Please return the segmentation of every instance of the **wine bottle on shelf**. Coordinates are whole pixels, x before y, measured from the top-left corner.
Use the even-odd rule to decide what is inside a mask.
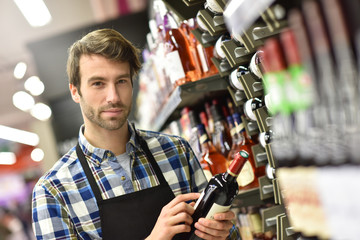
[[[272,38],[266,40],[264,50],[264,59],[263,63],[264,75],[264,85],[265,93],[268,99],[267,103],[270,103],[267,108],[268,111],[273,118],[271,126],[277,136],[272,145],[272,149],[274,157],[279,164],[279,166],[284,165],[288,166],[292,165],[297,161],[298,151],[296,143],[298,138],[294,129],[293,115],[292,114],[294,101],[290,101],[290,96],[294,93],[289,75],[286,71],[287,67],[283,54],[283,50],[278,39]],[[299,98],[295,97],[292,100]]]
[[[240,172],[248,158],[248,152],[242,151],[237,154],[229,167],[226,172],[219,174],[215,175],[209,182],[207,186],[194,206],[195,210],[194,214],[192,215],[193,221],[191,227],[191,231],[187,234],[187,239],[192,240],[197,240],[202,239],[195,235],[195,228],[194,224],[201,218],[213,219],[214,214],[221,212],[225,212],[229,210],[231,206],[233,200],[236,196],[239,189],[236,180]]]
[[[209,139],[212,140],[211,137],[209,125],[209,120],[207,115],[205,111],[201,111],[199,114],[200,120],[200,122],[204,125],[205,129],[208,134]]]
[[[228,165],[227,163],[227,159],[219,152],[216,149],[210,140],[206,131],[203,124],[198,124],[197,128],[198,132],[198,136],[200,144],[201,151],[201,155],[200,162],[204,170],[205,176],[207,177],[208,181],[213,175],[221,173],[225,171]]]
[[[220,110],[220,107],[218,102],[215,98],[212,102],[213,103],[210,108],[214,121],[214,130],[213,143],[216,148],[219,151],[226,157],[227,157],[232,145],[231,139],[230,130],[224,118],[224,116]]]
[[[283,50],[278,39],[270,38],[265,41],[263,53],[264,60],[263,63],[264,75],[263,79],[265,94],[268,95],[271,100],[272,105],[271,114],[275,116],[278,112],[284,115],[290,115],[292,111],[292,99],[294,99],[293,95],[295,96],[291,83],[289,74],[286,70],[287,68],[285,60],[283,56]]]
[[[293,114],[293,123],[295,135],[297,139],[296,147],[298,150],[298,164],[305,165],[313,165],[314,151],[318,147],[313,143],[314,131],[314,123],[313,114],[317,112],[316,109],[317,102],[315,88],[311,75],[308,71],[312,71],[312,66],[305,67],[310,64],[305,62],[310,61],[308,60],[304,61],[300,58],[307,59],[306,55],[309,53],[307,41],[303,39],[306,38],[303,26],[300,26],[301,16],[295,16],[298,14],[295,10],[290,14],[289,18],[291,29],[284,30],[280,35],[281,42],[283,46],[288,67],[288,72],[289,72],[295,88],[301,98],[296,103],[294,106],[295,111]],[[299,40],[302,40],[301,45],[302,49],[299,49]],[[296,40],[295,31],[298,36]],[[302,58],[300,55],[302,51]]]
[[[273,131],[271,130],[268,131],[259,133],[259,142],[262,147],[265,148],[266,145],[270,143],[271,143],[271,142],[273,138]]]
[[[244,91],[244,88],[242,84],[239,79],[240,77],[241,76],[246,74],[250,72],[249,71],[247,67],[241,65],[234,69],[229,76],[229,82],[232,87],[238,91]]]
[[[214,58],[212,58],[214,63],[217,62],[217,67],[220,73],[221,72],[226,72],[231,71],[232,68],[226,57],[225,53],[221,47],[223,43],[223,42],[230,41],[231,39],[231,37],[229,33],[225,33],[218,38],[215,44],[214,50],[213,52]]]
[[[170,78],[170,79],[174,86],[178,86],[183,84],[189,82],[193,81],[196,75],[196,71],[194,61],[190,52],[189,45],[188,41],[180,29],[179,29],[178,25],[172,15],[168,12],[164,17],[164,35],[165,49],[166,71]]]
[[[190,123],[190,128],[191,128],[190,132],[190,136],[189,143],[194,152],[194,153],[198,160],[199,159],[201,158],[202,154],[200,143],[198,135],[198,125],[200,124],[200,120],[197,112],[193,110],[189,110],[188,115]]]
[[[154,5],[155,19],[149,20],[149,28],[152,36],[154,40],[154,44],[155,46],[153,50],[154,52],[153,58],[154,64],[154,68],[156,72],[156,76],[158,77],[158,81],[161,89],[161,93],[166,100],[172,90],[173,87],[168,74],[167,75],[166,68],[165,54],[164,31],[163,16],[166,14],[167,10],[163,2],[158,0],[154,1]]]
[[[205,106],[206,116],[207,114],[208,120],[208,126],[209,130],[208,133],[211,140],[213,140],[214,133],[215,131],[213,115],[212,115],[210,107],[211,107],[210,103],[208,102],[206,102],[204,106]]]
[[[215,44],[214,52],[214,56],[219,59],[223,61],[227,60],[226,59],[226,56],[224,52],[221,47],[223,42],[230,41],[231,39],[231,37],[229,33],[224,33],[226,34],[221,35],[218,39]]]
[[[322,5],[327,6],[324,10],[326,19],[328,24],[329,34],[331,40],[337,69],[337,77],[340,95],[339,104],[343,109],[344,115],[344,126],[340,132],[341,133],[339,144],[343,144],[347,155],[347,160],[354,162],[360,162],[360,159],[358,147],[360,128],[360,117],[359,113],[360,99],[358,89],[359,84],[357,83],[359,78],[358,74],[356,71],[356,63],[354,53],[351,45],[350,30],[349,30],[351,23],[346,21],[348,17],[345,11],[346,5],[342,5],[344,1],[332,0],[328,2],[322,1]],[[354,2],[352,7],[357,5]]]
[[[194,75],[192,78],[192,81],[195,81],[200,80],[203,74],[199,52],[198,53],[197,47],[199,43],[195,36],[194,36],[191,31],[191,27],[192,29],[195,22],[191,19],[183,21],[180,25],[180,28],[188,41],[189,45],[189,47],[192,58],[194,61],[195,68]]]
[[[244,141],[243,136],[239,134],[236,128],[233,117],[232,116],[228,116],[227,119],[228,124],[230,131],[230,132],[232,139],[232,145],[227,157],[229,164],[231,160],[234,159],[235,155],[238,151],[238,146],[242,144]]]
[[[260,108],[264,107],[267,109],[271,108],[271,104],[269,103],[270,99],[269,99],[268,95],[264,95],[262,99],[258,98],[253,98],[246,101],[244,105],[244,113],[247,118],[253,121],[257,121],[257,119],[254,113],[254,111]]]
[[[190,108],[188,107],[184,107],[181,111],[180,123],[181,125],[182,133],[182,137],[189,141],[191,136],[191,125],[189,115]]]
[[[233,113],[233,117],[237,132],[240,137],[243,141],[239,143],[236,147],[236,151],[241,151],[243,150],[249,153],[248,162],[247,161],[242,171],[237,180],[240,190],[246,190],[258,187],[259,185],[258,178],[265,175],[265,167],[263,166],[257,167],[252,152],[251,147],[257,143],[256,139],[258,137],[256,135],[253,140],[246,132],[239,113]]]
[[[250,73],[258,79],[260,80],[263,78],[263,74],[264,70],[262,64],[262,63],[264,60],[264,54],[263,50],[260,49],[255,52],[250,61],[249,65],[248,69],[249,68]]]
[[[202,78],[208,77],[218,73],[218,71],[211,59],[213,56],[213,52],[214,46],[210,46],[204,47],[196,38],[192,32],[194,30],[199,26],[197,19],[193,18],[188,20],[189,31],[189,35],[191,36],[194,47],[196,50],[199,60],[201,68]]]
[[[223,8],[220,6],[218,1],[216,0],[206,0],[206,3],[204,4],[205,8],[207,8],[212,12],[215,14],[222,15],[223,13]]]
[[[317,141],[319,148],[315,153],[314,159],[318,165],[337,164],[341,164],[347,161],[347,152],[342,139],[343,135],[342,131],[344,124],[344,108],[339,100],[343,98],[341,95],[341,87],[335,73],[336,67],[334,63],[333,54],[331,43],[328,37],[326,25],[322,16],[319,2],[307,1],[303,5],[303,12],[306,25],[308,29],[310,41],[313,46],[315,63],[317,72],[316,80],[319,86],[319,99],[317,112],[314,116],[316,121]]]

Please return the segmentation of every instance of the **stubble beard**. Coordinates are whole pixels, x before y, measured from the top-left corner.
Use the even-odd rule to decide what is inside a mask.
[[[122,104],[118,103],[119,104],[109,104],[105,106],[101,107],[97,110],[83,102],[82,101],[82,106],[83,112],[86,118],[93,123],[104,129],[112,131],[117,130],[123,127],[123,126],[127,121],[128,116],[130,112],[131,106],[126,106]],[[123,116],[117,117],[112,117],[108,119],[105,119],[101,117],[101,113],[106,110],[112,108],[121,108],[124,112]]]

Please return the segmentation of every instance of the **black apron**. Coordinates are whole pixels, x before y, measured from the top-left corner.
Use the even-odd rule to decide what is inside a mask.
[[[137,133],[136,135],[141,147],[145,152],[147,158],[155,172],[160,184],[157,186],[138,191],[109,199],[103,200],[98,186],[92,173],[89,167],[85,157],[78,143],[77,145],[76,152],[96,199],[100,214],[102,233],[102,238],[106,240],[113,240],[117,239],[126,240],[136,240],[145,239],[151,232],[163,207],[171,201],[175,196],[164,177],[159,167],[149,149],[146,142]],[[177,234],[173,239],[179,240],[184,239],[183,234]]]

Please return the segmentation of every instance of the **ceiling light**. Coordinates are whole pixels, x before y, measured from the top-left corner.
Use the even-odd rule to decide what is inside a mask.
[[[35,148],[31,153],[31,157],[33,161],[38,162],[42,161],[44,157],[44,153],[42,149],[38,148]]]
[[[30,110],[33,106],[34,106],[35,102],[34,98],[29,94],[23,91],[18,91],[20,92],[16,92],[13,96],[13,104],[18,108],[21,110],[26,111]]]
[[[45,89],[43,82],[36,76],[32,76],[25,81],[24,86],[26,90],[30,92],[33,96],[38,96],[44,92],[44,87]]]
[[[45,25],[51,21],[51,15],[43,0],[14,0],[16,4],[28,22],[32,27],[40,27]]]
[[[22,62],[20,62],[15,66],[14,71],[14,77],[17,79],[22,79],[24,76],[26,72],[27,68],[27,67],[26,63]]]
[[[1,125],[0,126],[0,138],[7,140],[24,144],[28,145],[35,146],[39,144],[39,137],[37,134],[30,132],[17,129]]]
[[[38,103],[34,105],[34,107],[30,110],[31,115],[39,120],[43,121],[47,120],[51,117],[52,113],[50,107],[43,103]]]
[[[16,163],[16,157],[14,153],[12,152],[0,152],[0,165],[12,165]]]

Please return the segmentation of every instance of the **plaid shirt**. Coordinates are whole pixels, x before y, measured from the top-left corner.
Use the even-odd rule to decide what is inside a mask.
[[[57,162],[37,183],[33,192],[33,229],[37,239],[101,239],[102,235],[98,208],[95,197],[79,161],[74,147]],[[79,134],[79,143],[88,161],[89,166],[99,186],[103,199],[108,199],[155,186],[160,184],[152,168],[135,137],[133,125],[128,124],[131,136],[129,141],[126,145],[126,152],[130,156],[132,176],[129,176],[121,166],[112,152],[108,150],[96,148],[85,139],[81,126]],[[136,130],[140,136],[145,139],[164,176],[175,195],[193,192],[198,192],[204,189],[207,183],[198,161],[195,156],[187,141],[179,137],[150,131]]]

